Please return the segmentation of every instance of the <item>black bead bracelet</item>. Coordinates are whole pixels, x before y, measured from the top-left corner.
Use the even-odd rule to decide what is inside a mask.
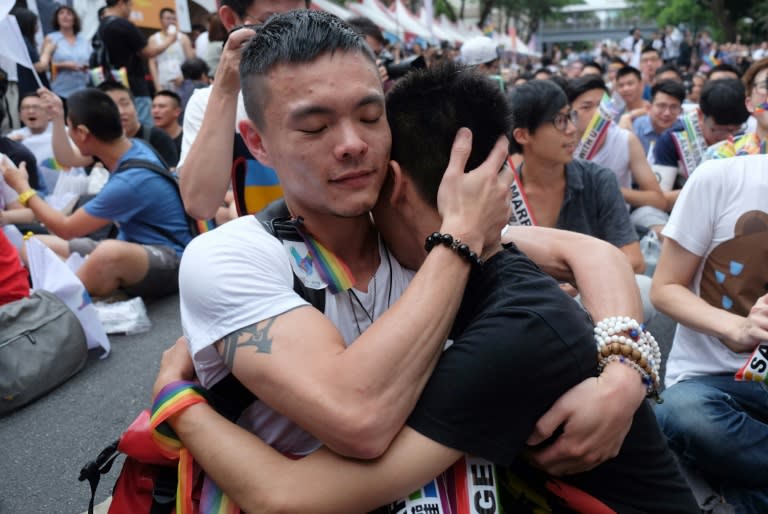
[[[436,245],[441,244],[453,250],[460,256],[469,262],[471,265],[479,267],[483,265],[483,261],[475,252],[470,249],[466,243],[462,243],[460,239],[455,239],[449,234],[442,234],[438,232],[434,232],[425,239],[425,251],[430,252]]]

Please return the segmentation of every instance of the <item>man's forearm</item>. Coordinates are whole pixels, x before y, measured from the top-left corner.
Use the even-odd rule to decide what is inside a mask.
[[[602,240],[574,232],[538,227],[510,227],[505,235],[504,240],[513,242],[547,273],[559,280],[574,283],[580,293],[584,307],[596,321],[612,316],[629,316],[635,319],[641,319],[643,310],[633,271],[625,255],[614,246]]]
[[[83,234],[73,233],[67,223],[67,217],[57,210],[52,207],[42,198],[38,194],[29,199],[28,206],[34,214],[35,218],[47,228],[53,234],[64,239],[70,239]]]
[[[638,207],[648,205],[664,211],[667,206],[667,200],[660,192],[652,191],[646,191],[629,188],[620,188],[625,201],[630,205],[634,207]]]
[[[336,514],[366,512],[409,494],[448,467],[459,458],[460,452],[444,447],[406,427],[383,457],[372,462],[341,458],[324,448],[301,460],[289,460],[255,436],[220,416],[209,405],[197,404],[186,409],[169,420],[175,432],[205,471],[243,511],[254,513],[291,513],[304,512]]]
[[[734,329],[747,321],[743,317],[713,306],[695,294],[687,287],[677,284],[658,285],[654,283],[652,290],[652,300],[655,307],[669,317],[691,329],[717,337],[725,342],[730,339],[735,338]],[[746,352],[746,348],[730,348],[736,351]]]
[[[223,92],[213,85],[200,128],[180,170],[180,188],[185,207],[191,216],[201,219],[213,218],[226,193],[229,184],[234,144],[234,132],[238,99],[237,94]]]

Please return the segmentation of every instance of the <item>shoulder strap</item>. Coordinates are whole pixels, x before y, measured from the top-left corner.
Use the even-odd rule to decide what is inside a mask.
[[[183,200],[179,188],[177,178],[168,170],[164,167],[152,161],[141,159],[128,159],[122,163],[113,173],[119,173],[127,169],[136,168],[141,168],[150,170],[162,176],[172,184],[176,191],[183,209],[184,209]],[[146,226],[182,247],[186,245],[174,233],[161,226],[143,221],[134,221]],[[185,217],[189,229],[193,236],[197,234],[197,229],[196,222],[189,217],[184,210]]]
[[[297,230],[297,221],[292,218],[284,199],[281,198],[271,203],[261,211],[255,215],[269,233],[281,241],[285,240],[292,241],[303,241]],[[294,291],[307,301],[320,312],[324,312],[325,304],[325,289],[313,289],[306,286],[294,272]]]

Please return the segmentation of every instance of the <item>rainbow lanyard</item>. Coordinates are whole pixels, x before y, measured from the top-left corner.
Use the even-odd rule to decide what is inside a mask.
[[[328,291],[332,294],[336,294],[351,289],[355,282],[355,278],[347,266],[341,259],[298,226],[297,231],[301,237],[307,248],[310,257],[311,265],[314,266],[319,276],[328,285]]]

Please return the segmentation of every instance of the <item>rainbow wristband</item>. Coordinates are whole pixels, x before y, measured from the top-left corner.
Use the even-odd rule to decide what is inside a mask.
[[[194,404],[207,402],[205,389],[193,382],[181,380],[172,382],[163,387],[153,403],[150,420],[150,426],[153,430],[153,438],[163,453],[170,458],[178,458],[180,450],[183,446],[175,433],[165,421],[171,416]]]

